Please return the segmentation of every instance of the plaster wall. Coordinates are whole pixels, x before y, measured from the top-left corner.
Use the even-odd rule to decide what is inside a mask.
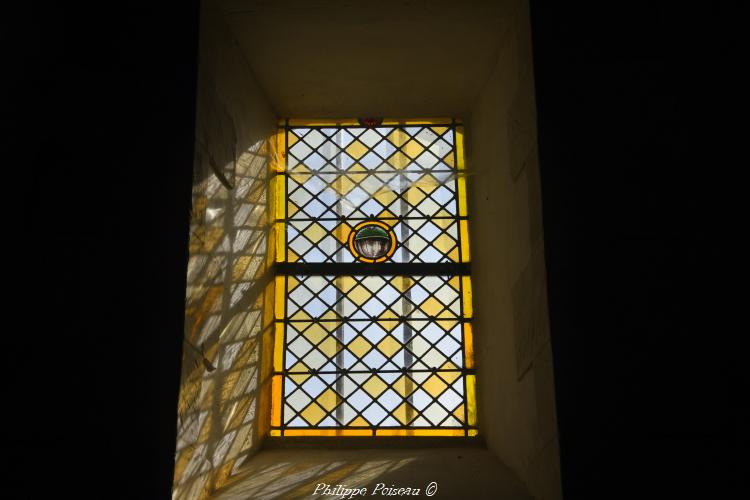
[[[488,451],[479,447],[445,446],[440,448],[418,449],[369,449],[347,450],[319,449],[289,450],[265,450],[256,456],[216,494],[215,498],[223,500],[243,500],[255,498],[313,499],[342,497],[335,495],[324,496],[322,484],[328,484],[333,490],[338,484],[361,493],[353,498],[381,497],[389,492],[383,488],[403,489],[401,497],[414,495],[419,488],[418,496],[424,498],[431,491],[435,498],[474,499],[531,500],[528,492],[515,476]],[[405,488],[412,488],[408,494]]]
[[[493,71],[476,100],[467,128],[470,201],[475,319],[479,426],[488,446],[527,486],[536,499],[559,499],[561,493],[554,385],[547,305],[538,160],[537,156],[534,89],[529,16],[527,1],[517,3],[507,32],[501,33],[500,51]]]
[[[263,436],[269,403],[264,400],[267,358],[263,351],[270,318],[263,317],[264,303],[269,295],[267,200],[268,163],[271,153],[267,139],[275,129],[275,117],[220,13],[204,2],[201,19],[194,176],[187,279],[185,335],[177,428],[177,444],[173,490],[173,499],[207,499],[259,446],[259,436]]]
[[[343,0],[215,0],[223,9],[243,51],[255,70],[260,84],[281,116],[299,118],[330,118],[374,116],[405,117],[461,116],[469,109],[497,54],[497,32],[507,27],[506,11],[518,0],[382,0],[366,2]]]

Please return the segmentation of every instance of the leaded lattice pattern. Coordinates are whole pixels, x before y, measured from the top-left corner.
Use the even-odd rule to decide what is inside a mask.
[[[291,127],[285,132],[288,144],[287,165],[287,248],[286,257],[289,262],[352,262],[353,258],[346,248],[345,243],[353,226],[371,216],[391,225],[401,244],[391,259],[395,262],[460,262],[460,254],[457,198],[455,133],[453,127],[445,126],[315,128]]]
[[[286,148],[284,168],[277,172],[283,177],[283,233],[282,273],[276,280],[277,316],[272,435],[319,435],[333,432],[340,435],[476,435],[470,289],[464,184],[460,175],[462,132],[455,124],[432,124],[397,125],[368,128],[353,126],[285,126],[282,130]],[[375,264],[356,263],[346,244],[352,227],[372,217],[390,226],[399,242],[395,253],[375,271],[361,275],[354,269]],[[311,272],[308,264],[321,266]]]
[[[464,402],[464,366],[461,276],[288,276],[287,281],[287,324],[285,344],[284,425],[291,427],[437,427],[461,427],[466,421]]]

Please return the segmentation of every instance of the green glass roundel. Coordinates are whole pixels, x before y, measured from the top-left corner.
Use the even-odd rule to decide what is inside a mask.
[[[370,225],[365,227],[358,231],[354,238],[355,241],[364,239],[369,238],[384,238],[390,240],[390,238],[388,234],[382,227],[374,225]]]
[[[356,232],[353,243],[358,253],[362,256],[368,259],[379,259],[387,254],[391,246],[391,239],[387,231],[382,227],[373,224],[363,227]]]

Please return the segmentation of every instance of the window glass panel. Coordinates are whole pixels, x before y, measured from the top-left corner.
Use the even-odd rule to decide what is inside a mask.
[[[370,217],[388,224],[393,229],[398,241],[398,248],[391,258],[391,262],[467,262],[467,258],[462,257],[462,226],[459,220],[459,210],[465,195],[457,167],[456,126],[424,124],[411,126],[351,127],[290,127],[285,131],[288,144],[286,179],[286,237],[286,259],[290,262],[351,262],[355,260],[346,248],[348,235],[354,226]]]
[[[476,435],[470,279],[462,265],[469,262],[465,183],[463,175],[462,127],[449,119],[390,121],[372,128],[358,126],[356,120],[331,123],[309,120],[283,124],[285,169],[278,171],[275,193],[279,199],[276,222],[279,253],[276,259],[292,270],[276,279],[278,321],[275,364],[272,435],[422,435],[463,436]],[[369,266],[352,250],[352,239],[365,221],[375,221],[396,239],[395,248],[379,261],[383,265],[377,273],[342,272],[340,265]],[[309,264],[325,264],[321,274],[292,272]],[[444,274],[420,272],[420,266],[446,265]],[[399,272],[387,272],[391,264],[408,265]]]

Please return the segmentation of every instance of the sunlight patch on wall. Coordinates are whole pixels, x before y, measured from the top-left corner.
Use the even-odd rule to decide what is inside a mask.
[[[258,422],[264,418],[263,406],[259,404],[268,372],[263,355],[272,316],[266,298],[269,277],[267,193],[269,154],[268,141],[260,141],[238,156],[233,172],[234,188],[229,190],[196,158],[189,260],[187,273],[185,343],[178,413],[177,447],[173,499],[204,498],[223,484],[257,443],[264,427]]]

